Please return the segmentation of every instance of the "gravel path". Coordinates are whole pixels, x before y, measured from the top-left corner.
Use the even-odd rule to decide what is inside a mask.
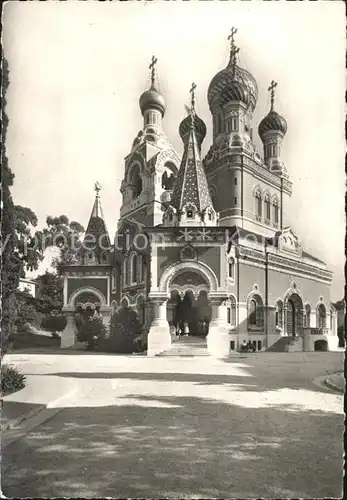
[[[184,498],[239,497],[294,498],[340,497],[342,492],[342,459],[343,397],[314,383],[314,379],[342,369],[342,353],[300,353],[286,354],[260,353],[227,363],[207,358],[180,359],[84,356],[66,356],[17,359],[24,372],[42,376],[43,383],[47,373],[78,386],[77,392],[59,401],[62,411],[33,429],[23,438],[5,448],[3,454],[3,492],[7,497],[40,496],[92,497],[103,496],[144,498],[161,497]]]

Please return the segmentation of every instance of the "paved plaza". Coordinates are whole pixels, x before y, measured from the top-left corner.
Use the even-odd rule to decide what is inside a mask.
[[[240,498],[341,497],[342,491],[343,395],[321,385],[327,374],[342,371],[343,353],[318,353],[262,353],[245,355],[225,361],[208,358],[149,358],[142,356],[122,356],[77,354],[17,354],[9,356],[8,361],[18,365],[27,376],[28,384],[26,389],[12,396],[12,402],[32,405],[49,404],[49,408],[4,434],[2,489],[6,497],[105,497]]]

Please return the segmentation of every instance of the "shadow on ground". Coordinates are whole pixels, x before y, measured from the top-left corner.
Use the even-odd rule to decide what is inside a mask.
[[[340,497],[342,490],[342,440],[343,422],[341,416],[317,411],[297,411],[296,405],[282,405],[278,407],[249,409],[212,400],[193,397],[154,397],[133,394],[127,396],[135,400],[134,404],[96,408],[70,408],[62,411],[20,440],[8,446],[3,453],[2,489],[6,497],[89,497],[102,496],[144,498],[162,497],[183,498],[230,498],[271,497],[279,498],[302,497],[307,498]]]
[[[231,389],[235,386],[242,386],[242,391],[249,392],[277,391],[282,389],[299,390],[304,389],[323,393],[332,392],[329,388],[319,384],[315,384],[313,380],[304,374],[300,378],[297,373],[288,373],[275,377],[270,373],[257,367],[247,365],[242,367],[242,371],[247,371],[249,376],[228,374],[200,373],[164,372],[67,372],[62,372],[39,374],[43,377],[47,375],[65,378],[114,380],[133,380],[153,382],[157,381],[178,382],[187,382],[205,386],[212,386],[229,385]]]

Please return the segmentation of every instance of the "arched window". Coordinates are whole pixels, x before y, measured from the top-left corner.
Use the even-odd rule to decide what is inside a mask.
[[[216,133],[218,134],[222,132],[223,126],[222,121],[222,117],[221,113],[218,113],[216,117]]]
[[[139,255],[139,271],[138,269],[139,282],[143,282],[144,278],[145,260],[145,256],[143,255]]]
[[[236,324],[236,302],[234,297],[230,297],[229,302],[229,304],[227,310],[227,321],[229,325],[235,326]]]
[[[140,166],[136,164],[132,169],[130,173],[130,182],[132,190],[132,199],[136,198],[141,194],[143,186],[142,185],[142,180],[140,172]]]
[[[280,300],[278,300],[276,304],[276,313],[275,311],[276,317],[276,325],[278,328],[282,328],[283,326],[283,302]]]
[[[123,286],[126,286],[128,282],[127,275],[127,267],[128,269],[127,263],[127,259],[124,259],[123,264]]]
[[[86,263],[92,263],[94,260],[94,252],[90,250],[88,251],[87,251],[85,255],[85,259]]]
[[[137,281],[137,255],[135,254],[132,255],[131,264],[131,284],[136,283]]]
[[[257,295],[255,295],[249,300],[248,305],[248,325],[251,326],[255,326],[261,328],[263,327],[263,309],[262,302],[261,298]]]
[[[317,322],[318,328],[326,328],[326,309],[324,305],[322,304],[320,304],[317,309],[317,317],[318,315]]]
[[[264,212],[266,222],[269,222],[271,217],[270,210],[271,206],[270,205],[270,200],[268,195],[266,195],[264,201]]]
[[[277,199],[274,199],[272,203],[273,207],[273,220],[275,224],[278,224],[279,222],[279,208]]]
[[[255,202],[256,208],[255,206],[256,212],[256,216],[258,220],[260,220],[262,216],[262,198],[260,190],[256,190],[255,195]]]
[[[248,319],[249,325],[253,325],[252,326],[256,325],[256,314],[257,304],[255,300],[253,298],[251,301],[250,299],[248,310]]]
[[[228,277],[234,279],[235,275],[235,262],[233,258],[230,258],[228,261]]]
[[[309,328],[310,326],[310,324],[311,308],[309,304],[306,304],[305,307],[304,324],[305,327]]]
[[[112,280],[111,284],[113,290],[114,289],[117,287],[117,273],[116,269],[113,269],[112,272]]]
[[[237,118],[235,117],[234,116],[231,120],[231,126],[232,132],[236,132],[238,128],[237,125]]]
[[[103,263],[107,263],[108,261],[108,256],[107,252],[103,252],[101,255],[101,262]]]

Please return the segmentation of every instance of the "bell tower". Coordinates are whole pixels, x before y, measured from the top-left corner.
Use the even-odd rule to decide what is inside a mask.
[[[121,185],[122,203],[120,211],[119,230],[127,220],[135,221],[141,225],[148,226],[155,226],[162,223],[163,212],[166,205],[170,200],[174,180],[176,178],[180,163],[180,159],[169,140],[163,128],[163,120],[166,108],[165,99],[160,90],[156,72],[157,58],[153,56],[149,65],[150,75],[150,87],[140,96],[139,104],[143,120],[142,128],[135,137],[130,152],[125,158],[125,174]]]

